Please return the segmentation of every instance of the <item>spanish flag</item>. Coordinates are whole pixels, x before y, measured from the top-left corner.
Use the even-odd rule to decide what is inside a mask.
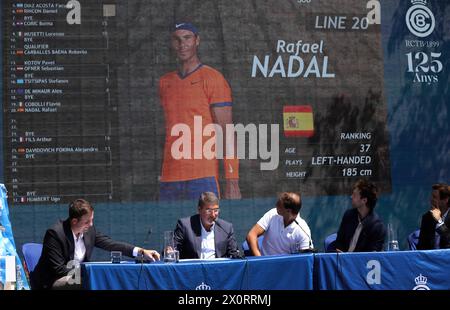
[[[314,133],[313,112],[311,106],[307,105],[301,105],[297,106],[284,106],[283,111],[284,133],[285,137],[313,137]]]

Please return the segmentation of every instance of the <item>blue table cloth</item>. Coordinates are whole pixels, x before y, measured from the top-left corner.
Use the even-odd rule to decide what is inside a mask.
[[[119,264],[105,263],[88,263],[82,264],[82,281],[85,288],[93,290],[196,290],[247,290],[286,289],[313,290],[313,270],[314,258],[312,254],[300,254],[296,255],[257,257],[251,257],[246,259],[224,260],[189,260],[171,264],[159,262],[148,264],[137,264],[130,262],[124,262]]]

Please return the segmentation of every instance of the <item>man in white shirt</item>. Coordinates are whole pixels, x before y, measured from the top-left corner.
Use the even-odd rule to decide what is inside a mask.
[[[274,208],[265,213],[263,217],[257,222],[249,232],[247,236],[247,241],[250,249],[255,256],[273,255],[298,253],[302,251],[313,250],[313,244],[310,230],[306,222],[301,218],[299,213],[302,205],[300,194],[289,192],[284,192],[279,197],[276,204],[276,208]],[[258,238],[262,235],[265,235],[260,249],[258,245]]]
[[[210,259],[226,257],[238,257],[237,243],[234,236],[234,230],[232,224],[219,218],[219,201],[216,195],[212,192],[205,192],[200,195],[198,206],[198,214],[178,220],[174,233],[175,246],[179,253],[181,259],[197,258],[204,259]]]
[[[114,241],[109,237],[98,232],[93,224],[94,214],[94,208],[89,202],[83,199],[77,199],[69,204],[69,217],[64,221],[59,221],[51,228],[47,230],[44,237],[42,254],[35,269],[31,274],[32,289],[78,289],[82,286],[72,279],[71,268],[82,262],[89,261],[94,247],[98,247],[108,251],[120,251],[125,255],[131,257],[135,257],[139,255],[148,260],[152,261],[159,260],[160,255],[157,251],[140,248],[127,243]]]

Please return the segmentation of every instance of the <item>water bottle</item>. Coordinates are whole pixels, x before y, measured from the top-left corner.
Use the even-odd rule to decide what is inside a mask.
[[[391,240],[390,242],[389,240],[388,247],[388,251],[398,251],[399,249],[399,245],[397,240]]]
[[[388,244],[387,251],[399,251],[399,246],[397,238],[396,231],[391,223],[389,223],[387,228],[388,236]]]

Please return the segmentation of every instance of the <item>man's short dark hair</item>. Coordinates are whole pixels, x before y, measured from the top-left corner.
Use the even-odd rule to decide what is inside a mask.
[[[444,183],[438,183],[432,185],[432,190],[438,190],[439,192],[439,196],[440,200],[445,200],[446,198],[450,198],[450,186]]]
[[[80,198],[73,201],[69,204],[69,219],[79,219],[86,214],[90,213],[94,210],[93,206],[87,201],[83,199]]]
[[[210,192],[202,192],[199,198],[198,207],[202,208],[202,207],[206,206],[219,205],[219,200],[215,194],[216,193]]]
[[[360,197],[362,198],[366,198],[367,200],[367,205],[370,210],[374,209],[376,205],[378,197],[378,190],[377,186],[373,183],[365,179],[360,179],[354,184],[353,189],[357,188],[360,192]]]
[[[298,214],[302,206],[301,195],[293,192],[284,192],[279,195],[277,202],[277,206],[278,205],[280,204],[284,206],[284,208],[292,210],[293,214]]]

